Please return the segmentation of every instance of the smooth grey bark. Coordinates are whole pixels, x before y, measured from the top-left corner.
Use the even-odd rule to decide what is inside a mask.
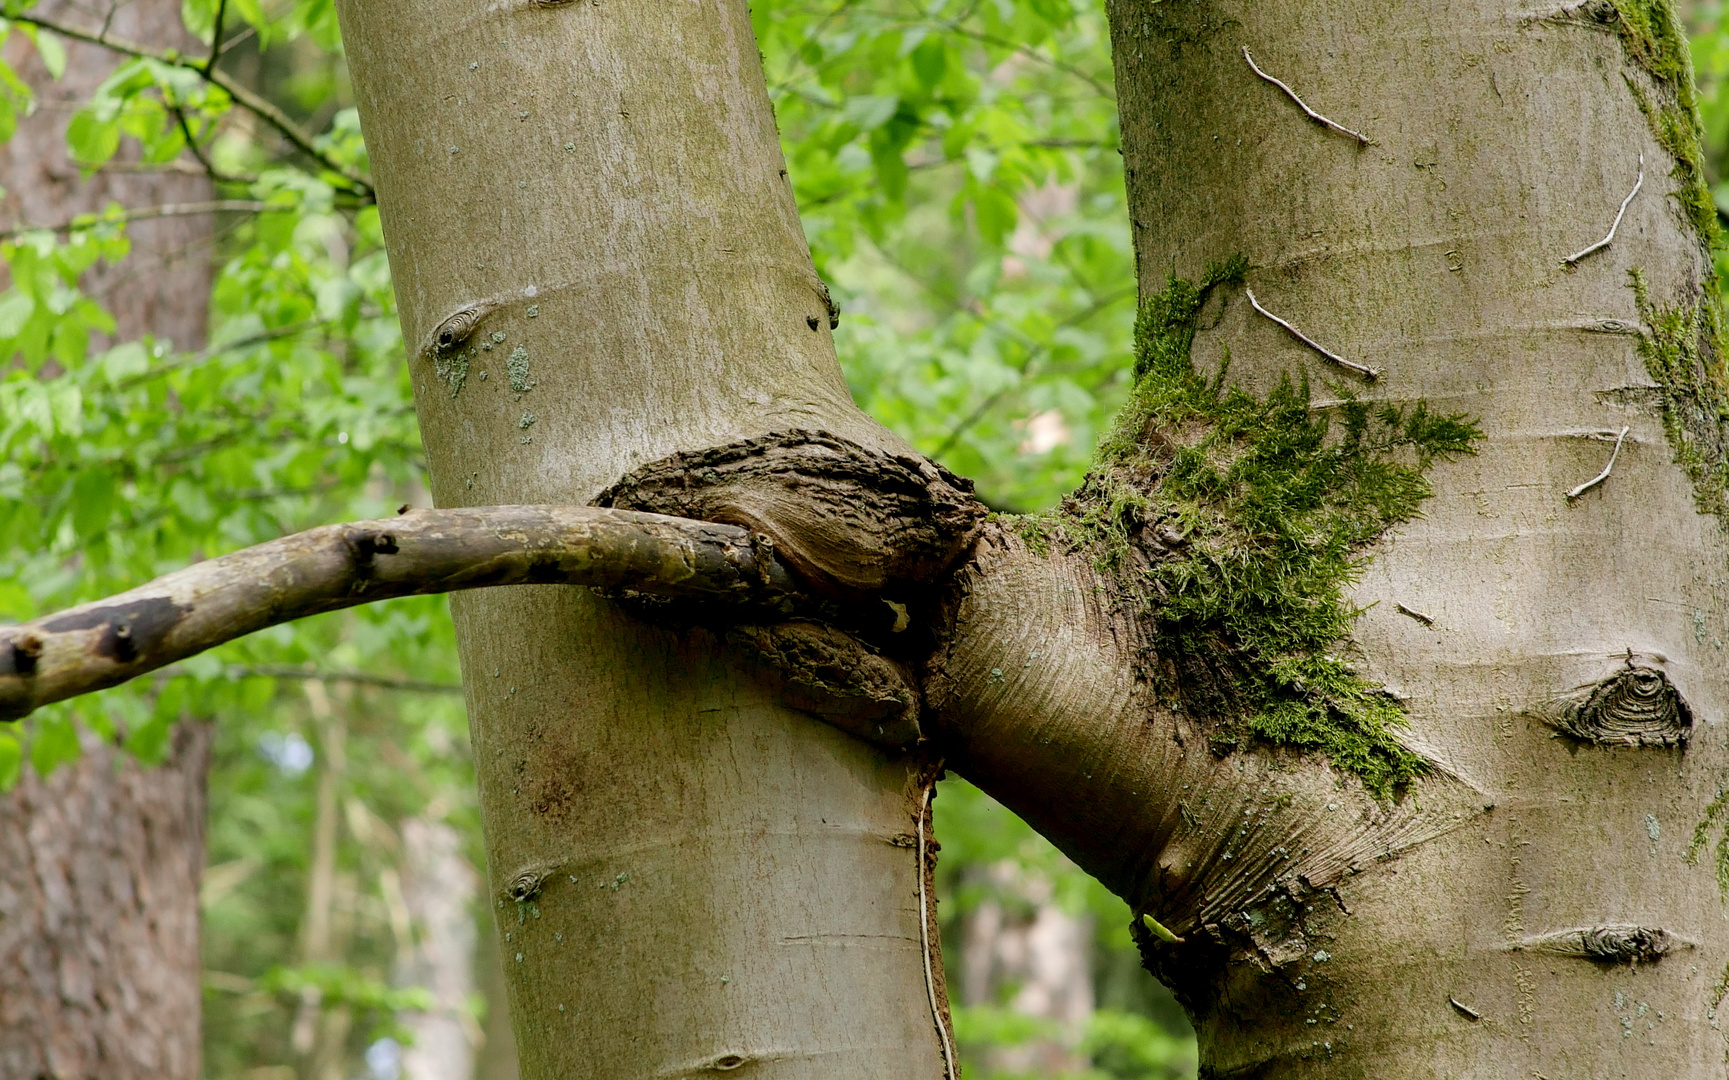
[[[665,456],[795,427],[824,430],[873,448],[906,449],[853,406],[834,358],[825,288],[814,273],[793,204],[745,4],[732,0],[657,5],[370,1],[341,5],[346,47],[373,166],[437,504],[584,503],[632,468]],[[708,631],[653,626],[578,588],[532,587],[454,598],[491,878],[522,1071],[528,1078],[685,1076],[742,1068],[764,1077],[939,1076],[944,1064],[925,984],[915,815],[922,809],[920,763],[873,749],[788,708]],[[462,379],[438,359],[435,329],[467,311],[482,331]]]
[[[199,950],[199,902],[210,734],[203,723],[182,722],[166,763],[149,769],[86,737],[84,757],[45,780],[29,775],[0,799],[0,1077],[69,1080],[185,1080],[200,1073],[201,960]],[[111,200],[133,207],[208,200],[212,186],[205,177],[171,173],[100,173],[85,180],[67,157],[63,137],[70,110],[85,101],[116,64],[111,52],[68,42],[65,76],[56,83],[17,33],[7,45],[9,59],[38,97],[37,108],[0,149],[0,227],[51,224],[103,207]],[[117,340],[152,333],[184,350],[202,345],[211,280],[209,218],[161,218],[131,228],[131,255],[118,265],[93,268],[81,284],[115,316]],[[187,45],[175,0],[140,0],[115,11],[115,31]],[[50,0],[36,10],[77,18],[76,4]]]
[[[951,746],[951,764],[1027,817],[1081,865],[1184,940],[1169,944],[1142,930],[1143,953],[1188,1005],[1200,1035],[1203,1075],[1271,1077],[1721,1077],[1725,1046],[1718,1017],[1729,939],[1710,856],[1725,760],[1729,543],[1676,458],[1693,452],[1720,468],[1723,370],[1707,327],[1666,328],[1669,315],[1697,312],[1715,287],[1681,167],[1657,135],[1686,116],[1649,66],[1684,61],[1622,40],[1628,12],[1683,44],[1668,3],[1585,4],[1566,11],[1499,2],[1116,0],[1110,5],[1129,194],[1144,296],[1240,253],[1259,301],[1339,354],[1381,371],[1367,387],[1257,311],[1242,288],[1209,300],[1192,358],[1209,375],[1229,352],[1232,380],[1264,394],[1286,372],[1307,374],[1324,402],[1330,381],[1372,399],[1479,416],[1485,436],[1478,456],[1435,467],[1426,514],[1383,541],[1350,599],[1365,608],[1340,654],[1407,704],[1406,741],[1433,769],[1402,801],[1378,801],[1324,763],[1262,745],[1213,753],[1207,724],[1160,698],[1140,674],[1161,645],[1152,629],[1108,600],[1110,583],[1084,555],[1035,555],[1013,534],[986,543],[969,572],[932,731]],[[1576,722],[1587,695],[1669,686],[1678,694],[1592,730]],[[1704,384],[1702,420],[1641,352],[1676,346],[1689,351],[1673,370]],[[1321,124],[1251,68],[1243,48],[1314,110],[1370,138],[1369,146]],[[1606,235],[1644,159],[1643,184],[1610,244],[1581,261],[1567,258]],[[1651,289],[1643,308],[1628,281],[1636,268]],[[1707,845],[1698,866],[1688,857],[1696,827]]]
[[[1675,93],[1649,35],[1682,40],[1661,0],[1532,12],[1503,3],[1118,0],[1111,7],[1131,205],[1147,297],[1163,275],[1244,254],[1250,287],[1214,296],[1193,359],[1261,392],[1293,370],[1322,387],[1343,376],[1318,340],[1376,372],[1363,397],[1475,414],[1485,433],[1478,456],[1435,467],[1429,513],[1380,542],[1352,597],[1364,609],[1340,655],[1407,705],[1406,744],[1430,769],[1401,799],[1379,798],[1322,758],[1250,741],[1224,746],[1148,673],[1169,646],[1154,618],[1120,598],[1129,579],[1078,545],[1035,544],[1013,526],[987,527],[953,591],[950,631],[922,676],[934,746],[1155,923],[1136,923],[1145,955],[1195,1017],[1208,1077],[1720,1076],[1724,1049],[1717,1012],[1729,950],[1717,880],[1689,857],[1723,825],[1725,576],[1729,542],[1677,458],[1723,465],[1725,382],[1715,337],[1691,322],[1714,283],[1675,140]],[[827,303],[798,235],[744,11],[729,1],[654,11],[537,2],[474,9],[377,1],[343,11],[415,368],[417,399],[441,502],[581,502],[644,461],[799,426],[893,448],[846,400],[826,333]],[[801,720],[706,630],[649,624],[571,588],[540,587],[455,601],[515,1024],[526,1076],[685,1076],[746,1067],[773,1076],[935,1075],[944,1066],[919,949],[925,772]],[[441,327],[474,337],[460,371]],[[1640,161],[1651,198],[1621,201]],[[1616,239],[1581,259],[1613,217]]]

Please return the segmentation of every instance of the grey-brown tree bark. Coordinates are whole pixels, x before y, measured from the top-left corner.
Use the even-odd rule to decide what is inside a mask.
[[[525,1076],[937,1076],[952,1068],[928,891],[928,785],[942,760],[1012,807],[1133,907],[1144,955],[1195,1018],[1208,1077],[1721,1076],[1728,953],[1723,639],[1729,638],[1729,382],[1685,41],[1668,0],[1602,0],[1554,9],[1434,0],[1115,0],[1110,6],[1143,303],[1134,397],[1085,485],[1056,515],[978,524],[954,482],[856,412],[833,364],[827,296],[802,245],[743,4],[709,0],[674,6],[373,0],[342,12],[413,361],[418,404],[440,504],[585,502],[743,525],[823,604],[813,623],[729,628],[724,614],[607,601],[569,585],[489,590],[454,600],[515,1029]],[[914,678],[923,739],[910,753],[866,744],[800,718],[828,683],[795,674],[841,639]],[[921,512],[891,512],[876,495],[902,485],[867,460],[923,476]]]
[[[84,757],[45,781],[29,775],[0,803],[0,1077],[69,1080],[186,1080],[199,1075],[201,984],[198,892],[203,866],[205,783],[211,734],[204,724],[182,723],[164,764],[144,769],[109,746],[87,738]],[[55,224],[114,202],[136,207],[209,200],[208,179],[189,174],[104,172],[85,179],[64,151],[65,121],[115,67],[114,55],[94,46],[68,43],[65,76],[56,82],[16,34],[8,56],[37,96],[38,106],[0,150],[1,213],[6,227]],[[211,277],[209,219],[161,217],[132,227],[132,253],[122,264],[94,269],[82,284],[114,315],[119,340],[152,333],[183,349],[202,345]],[[115,32],[185,45],[178,2],[141,0],[115,10]],[[78,5],[55,1],[38,4],[39,12],[78,18]]]

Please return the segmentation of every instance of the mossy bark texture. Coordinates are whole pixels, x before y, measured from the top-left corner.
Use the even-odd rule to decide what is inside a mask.
[[[583,504],[641,464],[776,431],[819,429],[880,451],[909,452],[854,408],[834,358],[826,299],[798,223],[745,4],[728,0],[668,4],[369,0],[342,4],[341,13],[401,307],[438,505]],[[711,630],[659,627],[578,587],[539,586],[454,598],[497,921],[524,1077],[687,1077],[734,1071],[759,1077],[939,1077],[943,1059],[924,980],[914,816],[922,794],[911,758],[879,750],[780,704],[771,685]]]
[[[1173,363],[1269,404],[1307,380],[1310,414],[1333,416],[1332,445],[1348,444],[1350,411],[1366,403],[1473,426],[1467,445],[1422,461],[1421,441],[1388,449],[1387,465],[1419,470],[1421,516],[1385,515],[1380,539],[1353,547],[1349,632],[1316,655],[1395,707],[1380,728],[1421,763],[1400,798],[1376,797],[1349,760],[1250,723],[1240,739],[1227,721],[1256,701],[1194,702],[1195,681],[1242,688],[1276,669],[1231,630],[1185,669],[1169,623],[1139,615],[1148,583],[1184,595],[1171,570],[1214,534],[1180,527],[1241,495],[1250,479],[1197,492],[1191,508],[1160,509],[1180,465],[1217,432],[1219,418],[1159,408],[1117,441],[1116,494],[1073,503],[1069,521],[1118,529],[1123,571],[1103,575],[1086,545],[1023,526],[985,549],[968,580],[933,731],[954,741],[953,763],[1001,796],[1181,942],[1141,934],[1148,961],[1180,991],[1200,1029],[1204,1075],[1271,1077],[1721,1077],[1726,1052],[1718,1018],[1729,939],[1718,878],[1729,676],[1729,547],[1708,486],[1722,475],[1723,398],[1709,220],[1699,217],[1683,39],[1665,2],[1537,7],[1496,0],[1113,0],[1111,9],[1130,203],[1144,298],[1151,310],[1234,255],[1247,264],[1216,282]],[[1249,65],[1243,48],[1316,111],[1370,138],[1367,146],[1319,124]],[[1379,372],[1372,381],[1333,362],[1268,316],[1273,313],[1333,353]],[[1567,257],[1604,238],[1643,171],[1611,243],[1571,264]],[[1220,477],[1257,451],[1247,442],[1214,462]],[[1258,596],[1228,593],[1222,599],[1252,613]],[[1143,344],[1143,385],[1161,360]],[[1342,488],[1337,512],[1364,512]]]

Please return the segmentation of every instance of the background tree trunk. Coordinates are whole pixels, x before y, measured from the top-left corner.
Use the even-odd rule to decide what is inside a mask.
[[[957,979],[963,1004],[970,1006],[1004,1005],[1022,1015],[1055,1022],[1060,1028],[1056,1037],[1042,1038],[1009,1048],[995,1048],[981,1053],[982,1066],[994,1072],[1032,1076],[1055,1076],[1084,1071],[1090,1064],[1077,1048],[1094,1006],[1092,951],[1094,929],[1091,915],[1069,913],[1056,900],[1050,878],[1007,859],[971,868],[991,894],[961,919]]]
[[[431,1009],[404,1015],[400,1022],[413,1034],[413,1042],[403,1051],[402,1069],[405,1080],[473,1080],[480,1029],[468,1010],[475,990],[476,933],[473,906],[479,890],[477,875],[462,854],[460,833],[444,822],[414,819],[404,822],[402,829],[403,862],[402,891],[415,937],[412,952],[400,960],[397,980],[401,985],[425,987],[434,997]]]
[[[0,1076],[12,1080],[186,1080],[200,1075],[200,980],[198,887],[203,865],[205,787],[210,748],[209,725],[186,721],[176,728],[169,760],[149,770],[95,739],[85,739],[84,757],[45,780],[28,774],[0,805],[0,980]]]
[[[371,0],[341,5],[345,43],[377,184],[436,500],[441,506],[587,501],[632,468],[663,456],[790,428],[820,428],[873,447],[903,447],[855,409],[834,359],[825,289],[815,275],[793,205],[745,4],[730,0],[675,5],[511,4]],[[926,987],[915,819],[922,805],[918,763],[886,755],[777,703],[771,688],[707,631],[650,625],[579,588],[531,587],[453,598],[490,868],[522,1073],[533,1078],[682,1076],[749,1066],[760,1077],[941,1076],[944,1058]],[[465,310],[479,320],[455,358],[431,352],[434,329]]]
[[[207,724],[184,722],[176,730],[169,759],[157,768],[143,768],[97,740],[86,739],[84,756],[46,781],[30,775],[0,800],[0,1001],[0,1077],[69,1080],[187,1080],[200,1074],[201,971],[198,894],[204,859],[205,780],[211,745]],[[204,176],[169,172],[103,172],[84,180],[65,154],[65,123],[116,65],[112,52],[68,41],[65,77],[56,83],[16,33],[7,52],[38,97],[38,108],[0,150],[5,226],[56,224],[115,200],[128,207],[209,200],[212,186]],[[115,316],[119,341],[152,333],[185,350],[202,346],[211,284],[210,221],[198,218],[160,218],[131,226],[132,253],[121,265],[92,269],[84,288]],[[141,0],[116,8],[112,31],[130,38],[199,47],[185,36],[175,0]],[[49,0],[38,11],[81,18],[77,4]]]

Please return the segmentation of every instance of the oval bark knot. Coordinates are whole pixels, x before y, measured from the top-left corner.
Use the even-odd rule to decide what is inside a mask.
[[[525,903],[536,899],[542,892],[548,879],[546,874],[538,870],[528,870],[516,875],[505,889],[505,898],[518,903]]]
[[[1691,709],[1663,671],[1641,666],[1629,666],[1564,706],[1552,723],[1562,734],[1599,745],[1643,747],[1684,747],[1691,733],[1693,722]]]
[[[1674,935],[1664,929],[1627,924],[1614,924],[1563,930],[1526,939],[1514,947],[1515,951],[1537,951],[1580,958],[1607,964],[1634,964],[1655,962],[1679,947],[1692,947],[1692,943]]]
[[[432,358],[445,357],[462,348],[473,335],[484,318],[502,306],[498,300],[481,300],[463,308],[445,318],[435,328],[421,351],[423,355]]]
[[[775,552],[814,593],[827,599],[854,601],[870,599],[893,587],[926,584],[948,572],[972,547],[988,511],[974,498],[972,484],[922,458],[869,448],[832,435],[794,429],[713,448],[676,454],[637,468],[598,496],[593,505],[654,512],[742,526],[773,538]]]

